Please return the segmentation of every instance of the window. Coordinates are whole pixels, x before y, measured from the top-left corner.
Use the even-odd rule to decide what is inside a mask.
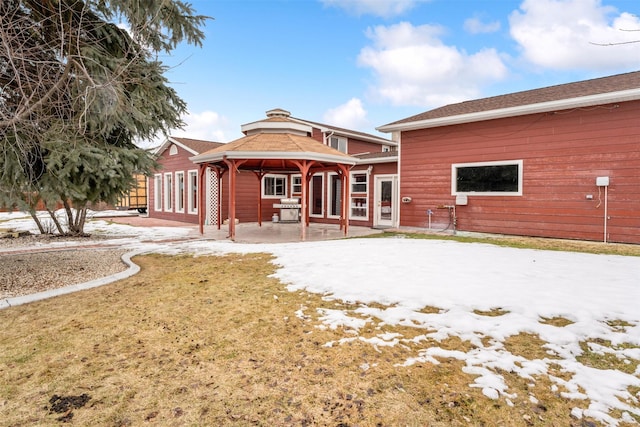
[[[287,179],[286,175],[267,175],[263,178],[262,193],[262,197],[267,198],[275,198],[286,197]]]
[[[164,173],[164,210],[169,212],[173,210],[172,201],[172,197],[173,193],[172,188],[172,173]]]
[[[155,211],[162,211],[162,175],[157,173],[154,177],[154,207]]]
[[[324,213],[324,199],[323,174],[317,174],[312,177],[310,184],[310,198],[309,215],[315,217],[322,217]]]
[[[522,160],[516,160],[512,161],[502,161],[474,163],[452,164],[452,195],[463,194],[509,196],[517,196],[522,195],[522,184],[523,164]]]
[[[355,172],[357,173],[352,173],[351,178],[351,193],[367,193],[368,185],[368,174],[365,172]]]
[[[347,140],[346,138],[338,137],[330,137],[329,145],[333,148],[341,152],[346,153],[347,153]]]
[[[390,152],[391,150],[389,146],[383,145],[382,148],[382,152]]]
[[[302,192],[302,179],[301,175],[293,175],[291,179],[292,179],[292,194],[301,194]]]
[[[184,213],[185,184],[184,177],[184,172],[176,172],[176,186],[175,197],[176,195],[175,208],[176,212]]]
[[[342,186],[342,181],[340,176],[335,173],[331,173],[329,176],[329,187],[328,189],[329,193],[328,197],[329,203],[329,210],[328,217],[334,217],[339,218],[341,215]]]
[[[169,150],[169,155],[173,156],[178,154],[178,149],[176,145],[172,144]]]
[[[193,214],[197,214],[198,204],[198,172],[195,170],[189,170],[188,173],[188,193],[187,197],[188,201],[187,205],[188,209],[188,213]]]
[[[349,215],[350,219],[361,220],[368,220],[368,172],[351,172],[351,183],[350,206]]]

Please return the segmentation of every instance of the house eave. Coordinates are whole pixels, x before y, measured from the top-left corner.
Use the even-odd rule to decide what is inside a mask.
[[[238,160],[242,159],[255,160],[312,160],[322,162],[338,163],[342,164],[353,165],[357,164],[357,159],[350,157],[338,156],[327,154],[308,152],[284,152],[270,151],[266,152],[244,151],[223,151],[210,154],[210,155],[205,154],[191,157],[189,159],[195,163],[206,163],[223,161],[225,158]]]
[[[374,143],[382,145],[397,146],[397,142],[373,135],[364,134],[360,133],[350,132],[344,129],[339,129],[328,126],[324,126],[320,124],[316,123],[308,122],[304,120],[292,117],[290,119],[294,121],[308,125],[312,127],[320,130],[323,134],[333,133],[338,136],[344,136],[350,138],[357,139],[363,141]]]
[[[388,157],[373,158],[367,159],[357,159],[357,165],[375,164],[392,163],[397,163],[398,161],[398,156],[392,156]]]
[[[290,121],[286,122],[275,122],[259,121],[242,125],[241,130],[244,134],[248,134],[252,132],[257,132],[263,130],[268,132],[279,133],[287,130],[298,134],[305,135],[312,131],[312,127],[302,123],[294,123]]]
[[[640,99],[640,88],[586,96],[512,107],[444,117],[403,123],[392,124],[381,126],[375,129],[382,132],[407,131],[468,123],[489,120],[562,110],[600,105],[612,103],[632,101]]]
[[[176,140],[170,136],[152,153],[158,157],[168,148],[171,143],[177,145],[186,151],[194,155],[198,155],[199,153],[182,143]]]

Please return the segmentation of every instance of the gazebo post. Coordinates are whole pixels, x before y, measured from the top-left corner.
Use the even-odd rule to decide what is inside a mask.
[[[247,161],[246,159],[242,160],[229,159],[224,155],[223,161],[227,164],[229,173],[229,234],[228,238],[235,240],[236,201],[236,180],[239,167]]]
[[[254,171],[254,173],[258,179],[258,224],[261,228],[262,222],[262,180],[266,173],[261,170],[259,171]]]
[[[306,187],[306,194],[307,208],[303,216],[305,225],[309,227],[310,221],[309,211],[308,207],[309,203],[308,202],[310,194],[309,193],[310,182],[312,178],[312,176],[304,176],[303,185],[305,189]]]
[[[341,222],[344,221],[344,235],[347,236],[348,232],[348,227],[349,221],[348,217],[349,211],[349,169],[346,165],[342,164],[338,164],[338,167],[342,174],[343,175],[342,182],[343,187],[341,205]]]
[[[303,161],[294,161],[293,163],[297,165],[299,169],[302,176],[301,203],[301,211],[302,215],[301,222],[301,239],[302,241],[306,240],[306,229],[308,225],[308,195],[309,181],[307,176],[311,167],[314,163],[313,161],[301,160]]]
[[[236,174],[237,170],[235,161],[233,159],[229,160],[225,156],[224,161],[228,165],[229,174],[229,219],[228,230],[229,234],[228,236],[231,240],[235,240],[235,225],[236,203]]]

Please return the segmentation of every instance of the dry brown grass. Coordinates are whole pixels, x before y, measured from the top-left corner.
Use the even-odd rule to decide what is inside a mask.
[[[570,415],[570,408],[587,404],[568,400],[551,391],[549,379],[525,380],[510,372],[503,373],[510,392],[518,395],[509,406],[504,400],[488,400],[479,389],[469,387],[475,378],[462,372],[463,362],[445,358],[438,364],[423,363],[407,367],[398,366],[420,349],[433,344],[447,349],[467,351],[473,346],[455,337],[438,343],[407,343],[390,347],[375,347],[357,340],[330,347],[324,345],[352,335],[341,329],[322,329],[317,308],[335,308],[339,302],[324,300],[321,296],[302,292],[289,292],[275,279],[267,277],[275,271],[268,255],[254,254],[213,257],[169,256],[152,255],[134,258],[143,270],[135,277],[107,286],[0,311],[2,351],[0,355],[0,424],[10,426],[51,425],[66,420],[75,425],[135,426],[139,425],[292,426],[316,425],[339,426],[581,426],[590,420],[573,420]],[[506,343],[515,353],[528,358],[541,357],[543,343],[536,337],[522,334]],[[359,333],[366,337],[387,332],[410,338],[426,332],[417,328],[385,326],[373,319]],[[538,400],[535,404],[528,397],[534,392]],[[295,316],[302,307],[305,318]],[[62,412],[51,411],[60,405]]]
[[[474,313],[479,315],[491,317],[497,317],[502,316],[509,313],[510,312],[499,307],[498,307],[487,310],[481,310],[477,309],[473,310]]]
[[[640,362],[640,360],[631,360],[627,358],[622,358],[611,352],[601,351],[594,351],[589,345],[590,342],[604,349],[616,350],[629,349],[636,349],[640,348],[639,346],[627,344],[617,345],[613,345],[610,340],[594,339],[587,342],[581,342],[580,345],[583,352],[576,359],[584,365],[598,369],[613,369],[630,374],[635,373]]]
[[[548,352],[550,351],[543,346],[547,343],[544,340],[540,339],[538,335],[527,333],[520,333],[520,334],[508,337],[504,342],[505,349],[514,355],[523,357],[530,360],[533,359],[552,359],[557,357]]]
[[[557,316],[558,317],[548,318],[541,318],[540,323],[545,324],[546,324],[558,327],[564,327],[574,323],[574,322],[570,320],[563,317]]]
[[[609,243],[589,241],[545,238],[524,236],[467,234],[452,235],[433,232],[418,231],[414,232],[406,232],[387,232],[366,236],[366,238],[383,238],[391,236],[402,236],[407,238],[422,239],[448,240],[471,243],[485,243],[508,247],[546,250],[578,252],[630,256],[640,256],[640,245],[635,244]]]

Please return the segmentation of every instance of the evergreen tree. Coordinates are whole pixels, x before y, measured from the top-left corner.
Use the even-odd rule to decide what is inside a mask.
[[[113,202],[132,187],[134,173],[150,174],[154,164],[150,153],[137,147],[135,141],[148,140],[182,126],[181,116],[186,110],[186,104],[169,85],[164,73],[167,68],[156,57],[161,52],[170,52],[181,42],[200,45],[204,37],[201,28],[207,18],[195,14],[190,5],[179,0],[1,0],[0,8],[0,204],[34,211],[38,199],[50,206],[58,200],[65,204],[66,220],[69,233],[82,233],[87,204],[100,201]]]

